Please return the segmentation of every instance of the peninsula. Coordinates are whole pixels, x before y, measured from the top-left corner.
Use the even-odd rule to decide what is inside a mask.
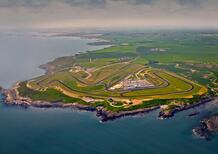
[[[110,120],[124,116],[133,115],[150,111],[161,108],[159,118],[166,118],[170,117],[176,112],[210,101],[217,93],[218,84],[217,83],[217,70],[216,48],[209,47],[205,41],[203,36],[194,34],[186,34],[194,36],[188,39],[184,37],[184,33],[176,36],[171,35],[167,37],[164,33],[157,37],[155,33],[143,34],[145,33],[135,34],[130,34],[113,33],[109,34],[95,35],[97,39],[110,42],[111,46],[100,50],[93,51],[89,51],[71,56],[58,58],[39,67],[46,70],[46,74],[29,80],[16,83],[12,89],[4,90],[7,104],[13,104],[25,106],[46,107],[67,107],[84,110],[95,111],[102,121]],[[209,50],[212,54],[204,53]],[[199,36],[199,39],[192,39]],[[201,46],[196,46],[196,44],[201,44]]]

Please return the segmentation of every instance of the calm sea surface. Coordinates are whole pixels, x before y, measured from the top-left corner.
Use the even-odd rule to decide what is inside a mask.
[[[217,112],[218,107],[214,102],[202,107],[179,113],[172,119],[162,121],[156,119],[158,111],[152,112],[148,114],[140,116],[123,118],[112,122],[102,123],[96,118],[94,113],[73,111],[69,109],[43,109],[31,108],[25,109],[18,107],[13,107],[5,106],[3,102],[2,95],[0,95],[0,154],[59,154],[88,153],[96,154],[100,153],[109,154],[114,154],[118,153],[125,154],[166,154],[218,154],[218,137],[214,136],[210,141],[201,140],[192,135],[191,129],[198,124],[199,120],[206,115]],[[24,35],[0,34],[0,84],[6,88],[11,86],[15,81],[28,79],[44,72],[36,67],[59,56],[72,55],[81,51],[93,50],[104,47],[97,47],[85,45],[94,40],[84,40],[76,38],[52,37]],[[187,115],[194,110],[200,110],[202,114],[188,119]]]

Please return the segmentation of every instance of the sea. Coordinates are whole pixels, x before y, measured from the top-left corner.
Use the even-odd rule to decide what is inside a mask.
[[[0,94],[0,154],[176,154],[218,154],[218,135],[213,134],[210,140],[200,139],[192,134],[192,129],[199,124],[200,120],[207,116],[218,112],[218,104],[213,102],[185,111],[176,114],[173,118],[165,120],[157,120],[158,110],[148,113],[130,117],[126,117],[112,121],[103,123],[96,117],[94,112],[77,111],[70,109],[61,109],[57,108],[53,109],[29,108],[24,108],[16,106],[8,106],[4,104],[4,99],[2,94]],[[5,88],[9,88],[17,81],[25,80],[37,76],[41,75],[45,72],[37,67],[58,57],[73,55],[77,53],[105,48],[106,46],[93,46],[86,44],[97,40],[92,39],[88,39],[71,36],[55,36],[50,33],[34,32],[0,32],[0,85]],[[188,114],[199,110],[200,114],[188,118]]]

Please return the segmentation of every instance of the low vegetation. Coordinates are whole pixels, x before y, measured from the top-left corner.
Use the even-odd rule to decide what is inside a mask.
[[[212,38],[205,38],[195,33],[183,32],[169,35],[163,32],[157,35],[153,34],[106,34],[100,37],[107,39],[115,45],[104,49],[78,54],[74,56],[58,58],[46,65],[53,68],[53,73],[49,74],[27,81],[23,82],[18,90],[22,96],[26,96],[34,100],[42,100],[54,102],[60,101],[66,103],[76,102],[96,107],[102,106],[112,111],[121,111],[133,110],[141,108],[147,108],[169,104],[173,102],[178,102],[188,104],[196,102],[200,96],[209,94],[216,95],[217,86],[218,62],[217,64],[218,54],[217,52],[218,44],[208,46],[208,42]],[[112,99],[114,103],[108,102],[107,99]]]

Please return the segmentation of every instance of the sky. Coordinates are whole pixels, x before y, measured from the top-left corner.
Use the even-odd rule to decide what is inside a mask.
[[[218,0],[0,0],[0,29],[7,29],[44,28],[150,28],[154,27],[179,28],[183,27],[186,28],[218,28]]]

